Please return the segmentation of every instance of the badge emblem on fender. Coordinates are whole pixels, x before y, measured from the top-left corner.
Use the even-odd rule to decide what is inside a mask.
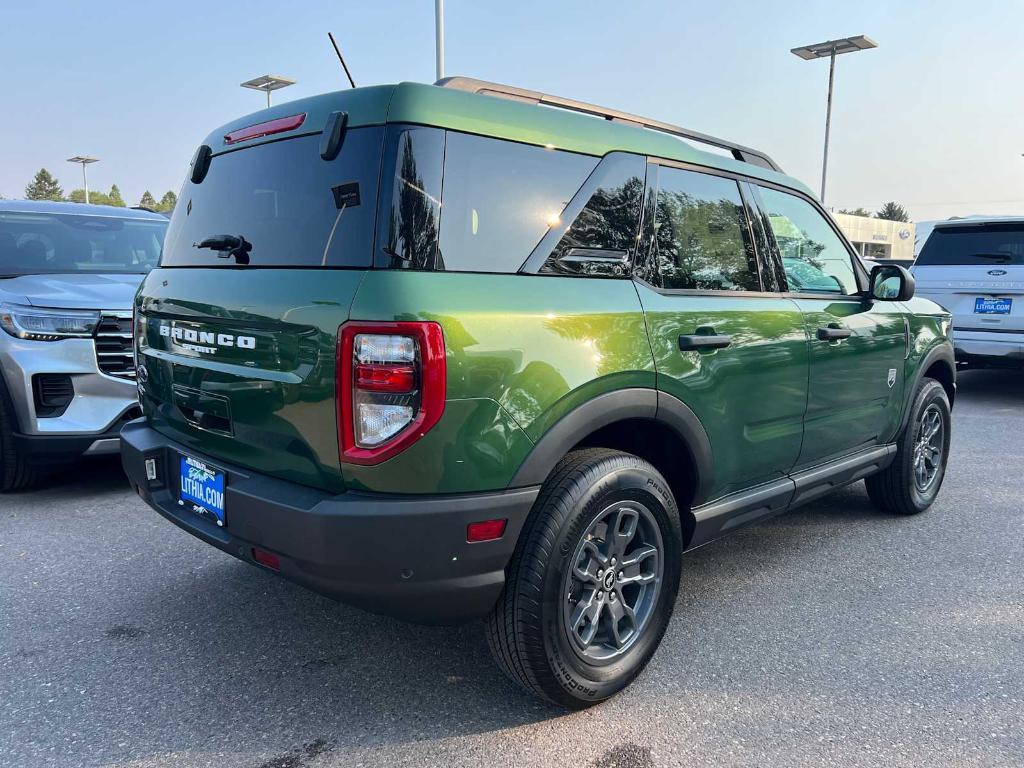
[[[897,369],[891,367],[888,371],[888,378],[887,382],[889,388],[893,388],[896,382],[897,374]]]

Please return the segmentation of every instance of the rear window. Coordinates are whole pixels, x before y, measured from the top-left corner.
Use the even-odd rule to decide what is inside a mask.
[[[33,212],[1,211],[0,216],[0,277],[49,273],[146,273],[158,264],[167,226],[166,221],[126,218],[110,215],[51,214]]]
[[[936,227],[927,240],[917,260],[915,265],[1024,265],[1024,222],[1004,222],[955,226]]]
[[[320,135],[292,138],[227,152],[213,157],[206,176],[199,185],[187,180],[171,221],[161,266],[234,266],[234,258],[218,258],[218,251],[196,247],[205,239],[220,235],[240,236],[251,245],[250,264],[256,267],[368,267],[372,262],[378,179],[384,131],[380,126],[348,129],[339,156],[330,162],[320,158]]]

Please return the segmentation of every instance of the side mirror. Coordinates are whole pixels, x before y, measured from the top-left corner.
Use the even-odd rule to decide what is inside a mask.
[[[908,270],[901,266],[893,264],[878,264],[871,270],[870,279],[870,293],[872,298],[883,301],[906,301],[914,297],[915,287],[915,280]]]

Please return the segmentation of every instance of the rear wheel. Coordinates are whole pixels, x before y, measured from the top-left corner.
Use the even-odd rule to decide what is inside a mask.
[[[934,502],[943,481],[949,452],[951,431],[951,415],[948,397],[942,385],[936,380],[925,378],[918,387],[912,402],[910,417],[897,443],[898,450],[895,459],[889,467],[865,480],[867,491],[873,503],[884,512],[907,515],[916,514],[925,510]]]
[[[0,381],[0,492],[17,490],[27,487],[35,482],[37,474],[29,464],[26,456],[18,452],[14,440],[14,435],[16,424],[12,405],[2,381]]]
[[[570,453],[556,468],[540,493],[509,567],[507,585],[488,621],[488,640],[495,659],[510,678],[529,691],[567,708],[582,708],[600,702],[627,686],[642,670],[656,650],[670,618],[678,588],[682,543],[677,507],[666,482],[651,465],[635,456],[605,449],[588,449]]]

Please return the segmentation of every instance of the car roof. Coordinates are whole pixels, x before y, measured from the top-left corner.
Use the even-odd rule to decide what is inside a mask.
[[[934,222],[934,228],[963,227],[961,226],[980,225],[994,223],[1013,223],[1024,222],[1024,216],[977,215],[968,217],[940,221]]]
[[[0,200],[0,212],[48,213],[53,214],[100,216],[133,219],[140,219],[162,221],[166,222],[167,218],[160,214],[146,210],[116,206],[88,204],[64,201],[34,200]]]
[[[622,121],[566,109],[436,85],[404,82],[399,84],[373,86],[329,93],[282,103],[227,123],[211,133],[204,141],[216,155],[245,147],[290,137],[279,133],[226,144],[225,135],[253,125],[299,114],[305,114],[302,124],[287,133],[292,136],[321,134],[333,112],[346,112],[348,127],[357,127],[398,123],[430,126],[596,156],[622,151],[682,162],[757,178],[792,188],[813,196],[807,185],[783,173],[702,149],[698,145],[668,134]]]

